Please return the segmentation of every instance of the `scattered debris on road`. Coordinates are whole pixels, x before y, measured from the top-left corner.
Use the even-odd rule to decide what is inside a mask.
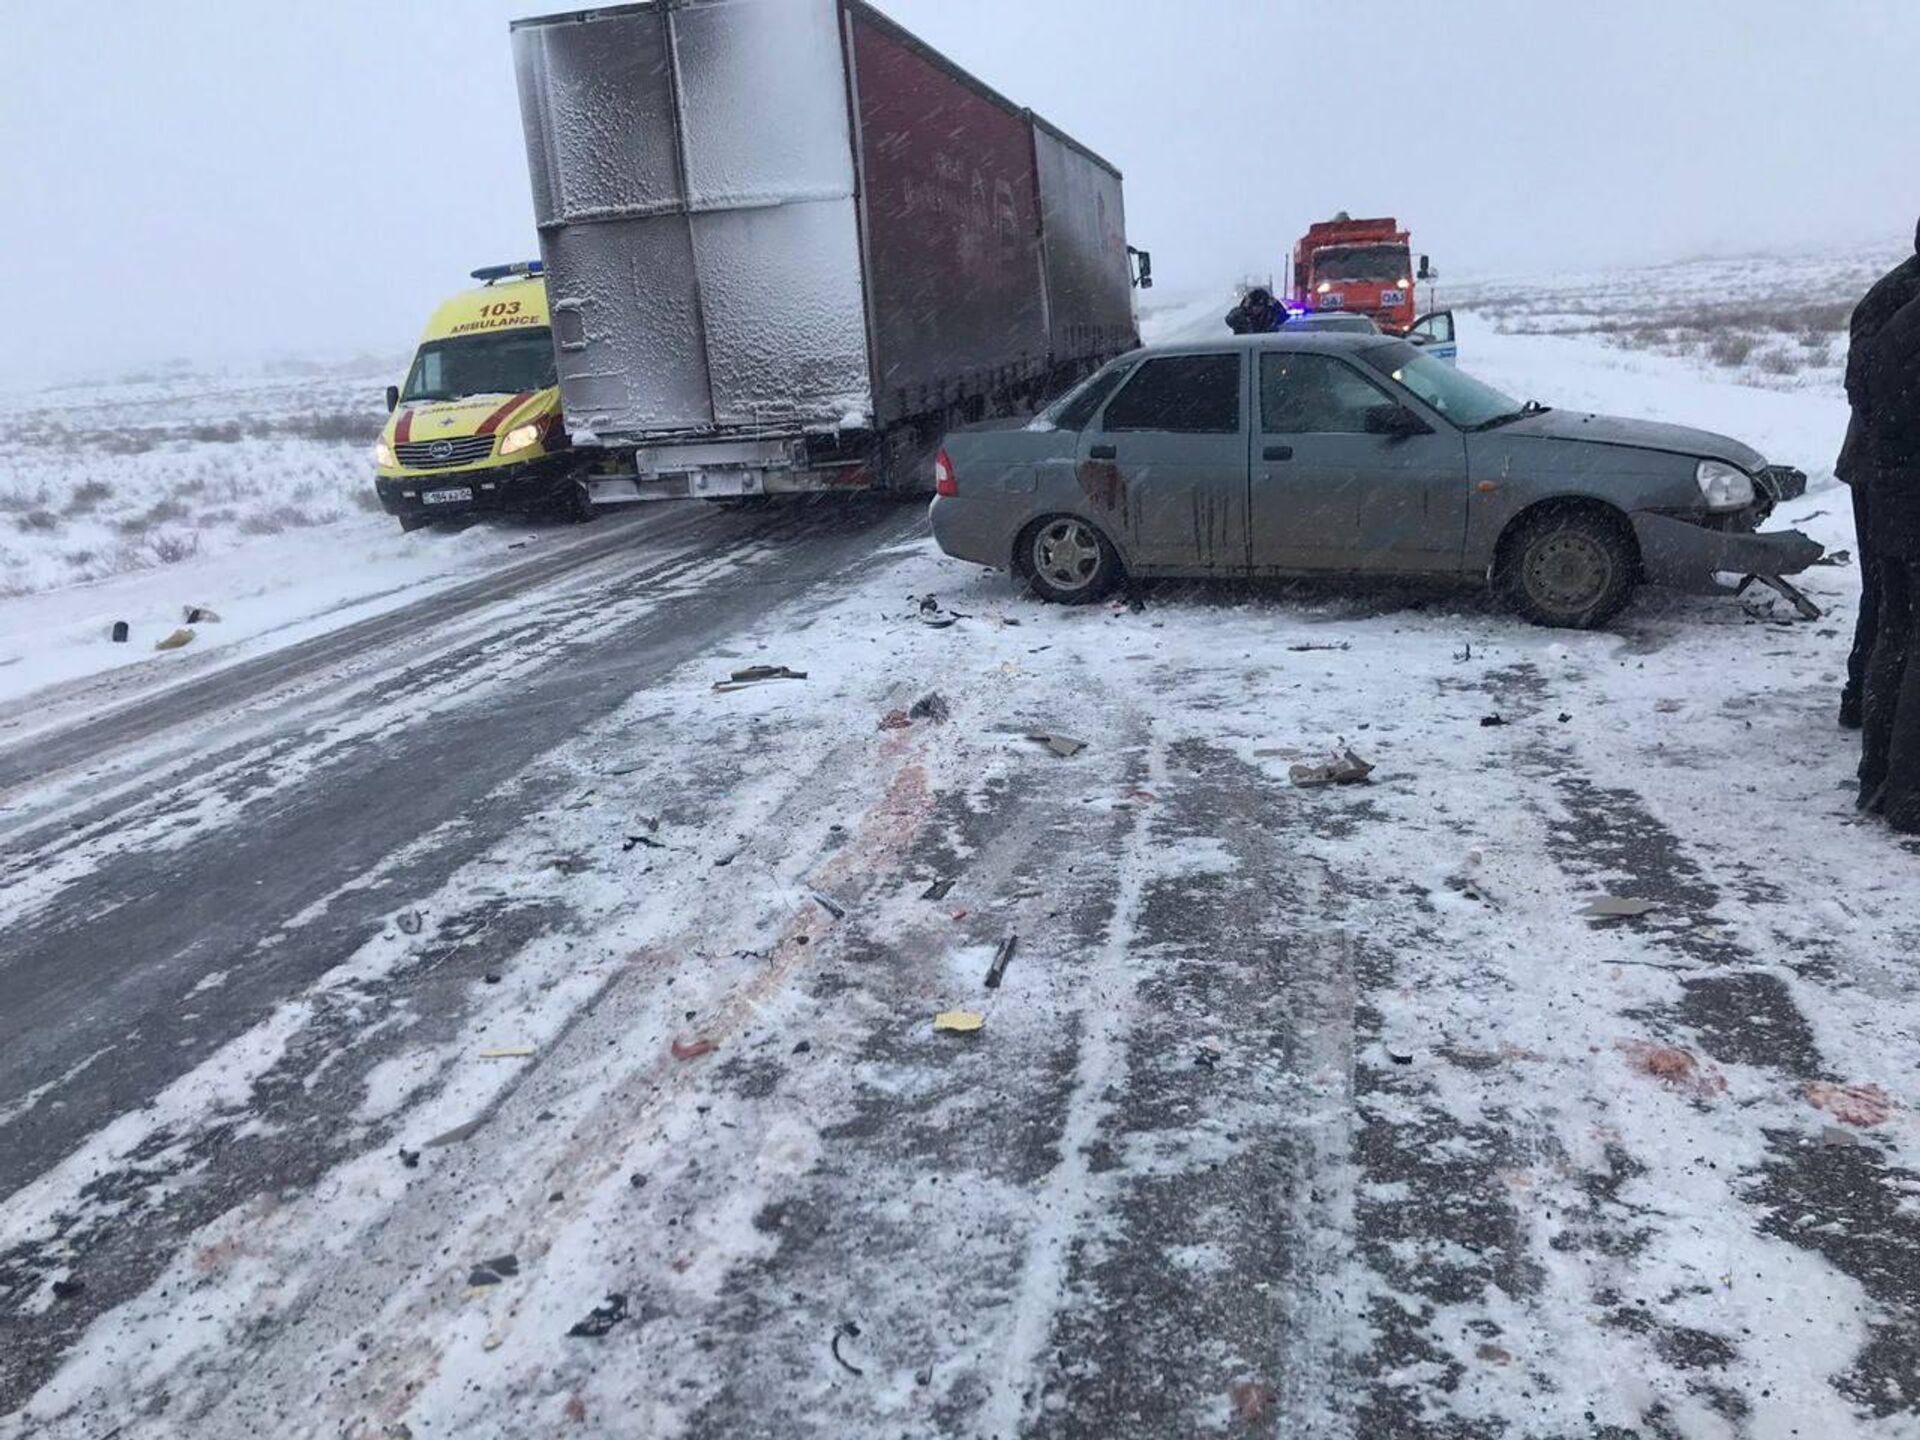
[[[903,709],[896,708],[888,712],[880,721],[877,728],[884,731],[889,730],[903,730],[911,727],[912,721],[907,712]]]
[[[130,636],[130,627],[127,621],[115,621],[110,628],[110,640],[114,643],[124,643],[128,641]]]
[[[924,900],[937,901],[944,899],[950,892],[957,882],[951,878],[942,878],[932,881],[921,894],[920,898]]]
[[[467,1283],[470,1288],[482,1288],[496,1286],[519,1274],[519,1263],[516,1255],[510,1253],[479,1262],[470,1269]]]
[[[637,847],[643,846],[650,849],[663,850],[670,848],[665,843],[653,838],[649,835],[634,833],[625,836],[622,846],[623,853],[631,851]]]
[[[1268,1419],[1279,1399],[1278,1392],[1273,1386],[1253,1381],[1241,1381],[1229,1386],[1229,1399],[1235,1419],[1245,1426],[1260,1426]]]
[[[194,640],[196,632],[187,628],[178,628],[164,638],[156,642],[154,647],[156,651],[169,651],[183,648]]]
[[[420,934],[424,925],[424,916],[416,909],[410,909],[399,913],[396,917],[396,924],[403,934],[413,936]]]
[[[487,1120],[483,1114],[431,1138],[423,1143],[423,1148],[443,1148],[464,1141],[480,1130]]]
[[[1065,735],[1046,733],[1029,733],[1026,738],[1030,741],[1045,745],[1057,755],[1063,758],[1070,758],[1086,748],[1088,743]]]
[[[1677,1047],[1636,1040],[1621,1043],[1620,1048],[1638,1070],[1673,1087],[1692,1091],[1699,1098],[1705,1099],[1724,1092],[1727,1088],[1726,1078],[1712,1067],[1704,1066],[1692,1052]]]
[[[624,1294],[610,1293],[604,1303],[593,1308],[586,1317],[574,1324],[567,1332],[569,1336],[584,1338],[601,1338],[617,1325],[628,1317],[628,1305]]]
[[[1842,568],[1851,565],[1852,559],[1850,551],[1843,549],[1836,549],[1813,561],[1813,566],[1820,566]]]
[[[949,1010],[937,1014],[934,1020],[935,1031],[954,1033],[970,1033],[979,1031],[985,1025],[985,1017],[981,1013],[967,1010]]]
[[[719,1048],[716,1043],[704,1038],[685,1044],[677,1038],[671,1043],[671,1052],[675,1061],[689,1061],[714,1052]]]
[[[1660,908],[1657,902],[1639,898],[1607,894],[1594,898],[1577,912],[1581,916],[1600,919],[1638,918]]]
[[[805,680],[808,673],[793,670],[783,665],[756,665],[733,671],[727,681],[717,682],[713,687],[715,692],[725,693],[774,680]]]
[[[1300,643],[1292,644],[1286,647],[1289,652],[1300,653],[1323,651],[1347,651],[1351,649],[1351,642],[1342,641],[1329,643]]]
[[[812,898],[831,916],[836,920],[843,920],[848,912],[845,906],[833,898],[820,891],[812,891]]]
[[[1369,778],[1376,767],[1357,756],[1350,748],[1339,755],[1320,765],[1295,764],[1289,767],[1289,779],[1294,786],[1304,788],[1328,785],[1346,785],[1370,783]]]
[[[1013,957],[1018,941],[1018,934],[1009,934],[997,947],[993,960],[985,978],[986,988],[997,989],[1000,985],[1007,967]]]
[[[854,1365],[842,1355],[839,1347],[843,1339],[858,1339],[862,1333],[860,1327],[853,1322],[847,1321],[836,1327],[830,1342],[830,1349],[833,1358],[843,1369],[856,1376],[863,1376],[865,1371]]]
[[[184,623],[189,626],[206,623],[218,623],[221,619],[220,615],[208,607],[188,605],[183,607],[183,615]]]
[[[1481,717],[1479,723],[1482,728],[1506,727],[1509,723],[1500,713],[1493,713]]]
[[[528,1058],[537,1053],[531,1048],[503,1048],[480,1052],[479,1058],[488,1059]]]
[[[1885,1090],[1876,1084],[1844,1085],[1816,1081],[1807,1087],[1806,1097],[1812,1105],[1829,1113],[1846,1125],[1868,1127],[1886,1123],[1893,1111],[1893,1102]]]
[[[934,723],[945,723],[950,717],[950,709],[943,696],[936,692],[930,692],[914,702],[907,712],[911,720],[928,720]]]
[[[84,1282],[70,1277],[51,1281],[50,1290],[55,1300],[68,1300],[76,1298],[83,1293],[86,1288]]]

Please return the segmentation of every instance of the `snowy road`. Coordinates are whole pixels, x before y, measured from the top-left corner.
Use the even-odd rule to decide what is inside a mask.
[[[1140,611],[1047,609],[930,550],[915,507],[744,515],[664,508],[501,577],[221,672],[0,755],[0,1403],[2,1436],[738,1436],[1901,1437],[1920,1434],[1920,1172],[1916,858],[1850,809],[1848,740],[1830,723],[1854,572],[1812,572],[1830,620],[1803,625],[1722,602],[1648,597],[1609,634],[1530,630],[1471,596],[1155,587]],[[1726,425],[1815,472],[1827,456],[1831,400],[1763,396],[1540,341],[1486,337],[1490,365],[1546,377],[1531,394]],[[1349,744],[1379,767],[1369,787],[1297,790],[1287,770]],[[1787,507],[1830,545],[1851,546],[1832,494]],[[1604,892],[1653,902],[1641,919],[1582,919],[1581,905]],[[807,678],[715,691],[746,664],[789,665]],[[955,1007],[985,1015],[977,1034],[936,1033],[932,1017]],[[881,724],[932,691],[951,718]],[[1043,730],[1088,742],[1068,758],[1025,738]]]

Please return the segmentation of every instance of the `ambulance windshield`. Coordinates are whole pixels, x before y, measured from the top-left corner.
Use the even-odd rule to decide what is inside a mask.
[[[419,348],[402,394],[405,401],[444,401],[484,395],[511,395],[547,389],[557,383],[555,359],[549,328],[540,328],[428,341]]]

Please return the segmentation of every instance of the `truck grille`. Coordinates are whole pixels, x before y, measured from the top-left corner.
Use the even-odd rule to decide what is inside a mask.
[[[394,446],[398,461],[403,468],[430,470],[469,464],[490,457],[494,446],[494,436],[482,435],[456,439],[406,442]]]

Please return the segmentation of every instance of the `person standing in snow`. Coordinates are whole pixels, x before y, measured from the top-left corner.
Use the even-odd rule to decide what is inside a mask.
[[[1873,467],[1869,485],[1870,543],[1879,560],[1879,624],[1865,679],[1860,805],[1883,816],[1895,831],[1920,834],[1920,295],[1889,317],[1872,340],[1866,364],[1869,448]]]
[[[1845,384],[1851,410],[1849,425],[1835,469],[1835,477],[1850,487],[1856,528],[1856,546],[1861,572],[1861,590],[1855,635],[1840,705],[1839,723],[1845,728],[1858,729],[1862,725],[1865,676],[1877,630],[1880,599],[1878,561],[1871,539],[1872,524],[1868,509],[1872,462],[1869,439],[1870,417],[1867,402],[1867,360],[1875,335],[1898,310],[1920,295],[1920,229],[1916,229],[1915,252],[1874,284],[1851,313]]]
[[[1256,286],[1249,290],[1238,305],[1226,315],[1226,323],[1234,334],[1270,333],[1276,331],[1286,322],[1287,312],[1264,287]]]

